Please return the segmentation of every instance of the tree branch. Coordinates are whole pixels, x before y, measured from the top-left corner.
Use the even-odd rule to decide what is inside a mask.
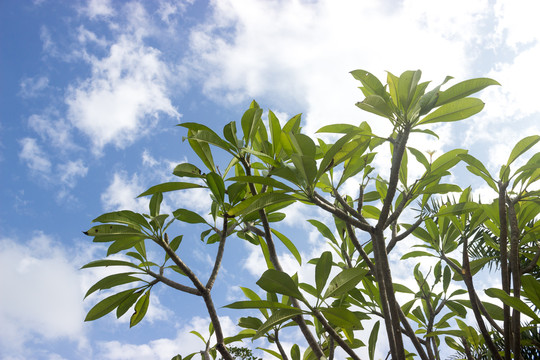
[[[194,295],[201,296],[202,294],[197,289],[181,284],[178,283],[160,274],[154,273],[154,272],[150,270],[146,270],[146,272],[157,280],[173,288],[183,292],[189,293]]]
[[[214,284],[218,274],[221,264],[224,252],[225,247],[225,243],[228,235],[228,216],[225,212],[223,219],[223,228],[220,235],[220,242],[213,269],[211,274],[206,285],[207,290],[210,291]]]

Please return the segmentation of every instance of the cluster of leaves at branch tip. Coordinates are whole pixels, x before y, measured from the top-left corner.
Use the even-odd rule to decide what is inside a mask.
[[[86,296],[102,292],[106,295],[89,310],[85,321],[96,320],[115,310],[118,318],[131,310],[130,327],[140,323],[149,309],[152,288],[159,284],[202,299],[210,318],[209,336],[192,331],[201,341],[201,351],[173,359],[255,359],[250,350],[232,345],[262,339],[274,346],[260,350],[281,360],[335,359],[344,356],[357,360],[359,351],[367,351],[370,360],[374,360],[376,351],[388,351],[388,358],[438,360],[443,346],[455,350],[457,358],[481,358],[510,359],[525,354],[540,357],[538,332],[540,301],[539,233],[540,191],[535,189],[540,178],[540,152],[525,160],[524,155],[540,141],[540,135],[530,135],[517,142],[497,176],[489,172],[483,163],[464,149],[452,149],[435,158],[409,145],[409,135],[418,132],[439,138],[430,124],[464,120],[482,111],[484,103],[472,95],[498,82],[487,78],[469,79],[448,87],[450,76],[431,89],[429,81],[421,82],[421,70],[405,71],[398,77],[388,71],[385,86],[376,76],[364,70],[354,70],[350,74],[359,81],[364,99],[356,104],[361,110],[376,114],[393,125],[390,134],[374,134],[369,124],[328,124],[317,131],[332,143],[302,133],[301,114],[283,122],[269,109],[267,122],[262,119],[263,111],[254,100],[236,125],[235,120],[225,125],[221,135],[202,123],[188,122],[178,125],[188,132],[184,139],[196,155],[193,162],[179,164],[172,173],[181,180],[156,184],[139,196],[150,196],[148,213],[142,214],[127,210],[106,213],[93,220],[97,224],[84,233],[96,242],[108,244],[107,258],[88,263],[82,268],[111,267],[124,271],[105,276],[89,288]],[[245,240],[260,251],[267,267],[256,283],[257,289],[240,287],[246,299],[224,306],[239,311],[239,333],[227,337],[223,332],[212,294],[224,258],[231,255],[229,238]],[[293,204],[321,209],[331,221],[307,220],[328,243],[329,248],[314,259],[303,259],[298,248],[307,235],[290,237],[279,224],[286,216],[283,209]],[[169,236],[170,224],[181,222],[216,254],[211,274],[205,279],[193,269],[187,242],[182,245],[183,235]],[[211,205],[207,215],[188,208],[179,208],[166,215],[160,208],[166,194],[198,188],[207,189]],[[464,163],[470,173],[478,177],[494,190],[494,200],[474,201],[471,189],[446,182],[457,164]],[[393,280],[390,256],[397,243],[405,241],[410,245],[400,259],[414,262],[410,269],[411,283],[403,284]],[[315,267],[314,283],[283,271],[277,249],[289,252],[302,268]],[[305,339],[303,355],[297,343],[286,351],[281,339],[289,335],[292,328],[298,328]],[[483,270],[501,278],[502,287],[481,288],[476,279]],[[382,146],[389,146],[391,159],[388,169],[382,169],[376,160]],[[413,160],[423,167],[423,174],[415,178],[408,171]],[[428,270],[419,258],[428,257],[432,265]],[[482,291],[494,301],[483,301]],[[369,331],[369,337],[361,336],[359,330]],[[216,164],[216,151],[224,161]],[[379,336],[386,336],[387,342],[378,342]],[[121,259],[108,256],[123,254]]]

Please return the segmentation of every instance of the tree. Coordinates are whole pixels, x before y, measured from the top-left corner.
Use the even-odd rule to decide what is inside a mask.
[[[125,210],[101,215],[93,221],[99,223],[86,232],[96,242],[109,242],[108,254],[125,253],[132,261],[106,259],[94,261],[82,267],[125,266],[130,271],[105,277],[92,286],[87,294],[121,285],[137,284],[99,301],[88,313],[86,321],[95,320],[114,310],[120,317],[133,307],[130,326],[140,323],[146,312],[152,287],[160,283],[203,299],[211,320],[211,338],[204,340],[203,359],[215,358],[234,359],[226,347],[235,342],[263,337],[276,344],[278,351],[262,349],[280,359],[302,358],[297,344],[287,354],[279,339],[286,326],[298,326],[309,345],[302,359],[333,359],[338,348],[352,359],[359,359],[357,348],[366,347],[372,360],[381,326],[385,331],[392,360],[414,356],[424,360],[439,359],[442,341],[469,360],[480,352],[496,359],[517,358],[523,349],[538,347],[538,338],[521,336],[538,328],[540,302],[538,220],[540,198],[534,184],[540,177],[540,152],[512,172],[511,165],[540,140],[538,134],[518,141],[497,177],[491,175],[480,161],[462,149],[454,149],[433,159],[408,144],[410,133],[419,132],[438,137],[428,125],[466,119],[482,111],[484,103],[471,95],[498,82],[485,78],[470,79],[441,90],[451,77],[427,92],[429,82],[420,82],[421,71],[406,71],[398,77],[388,72],[387,85],[365,70],[355,70],[350,73],[360,82],[364,100],[356,104],[360,109],[376,114],[392,124],[391,134],[376,135],[367,123],[326,125],[318,131],[336,140],[330,143],[302,134],[300,114],[282,124],[271,110],[266,124],[262,120],[263,111],[254,100],[241,119],[238,129],[235,121],[224,126],[222,136],[203,124],[188,122],[179,125],[187,130],[187,141],[205,169],[190,163],[178,164],[173,173],[184,181],[157,184],[139,196],[150,196],[148,215]],[[227,305],[234,310],[257,309],[261,316],[241,316],[238,325],[244,329],[235,336],[225,339],[210,291],[217,278],[228,240],[232,235],[259,246],[268,267],[256,284],[267,294],[265,299],[252,289],[242,288],[247,300]],[[294,203],[317,207],[332,215],[334,224],[308,220],[333,247],[302,266],[315,266],[315,284],[299,282],[298,275],[284,273],[276,251],[276,239],[283,243],[298,261],[302,260],[294,242],[275,227],[285,216],[280,210]],[[219,244],[212,273],[206,282],[193,272],[178,250],[183,235],[170,239],[167,230],[174,221],[206,226],[200,237],[209,245]],[[164,193],[195,188],[207,188],[212,201],[210,222],[191,209],[175,209],[171,219],[159,209]],[[399,242],[409,242],[412,248],[401,259],[431,257],[436,261],[429,273],[422,273],[419,262],[411,271],[416,281],[414,288],[393,281],[389,255]],[[472,200],[472,189],[444,182],[451,170],[462,161],[473,175],[480,176],[496,193],[497,199],[487,204]],[[476,273],[497,259],[498,266],[490,268],[501,276],[502,288],[485,289],[485,293],[505,305],[482,301],[474,281]],[[390,146],[389,171],[376,168],[374,160],[383,146]],[[145,246],[150,240],[166,253],[160,264],[149,258]],[[355,333],[369,319],[376,320],[366,345]],[[214,149],[222,149],[230,159],[222,172],[214,161]],[[425,173],[412,180],[408,173],[412,159],[422,166]],[[355,182],[358,192],[345,194],[344,183]],[[474,251],[487,252],[492,256],[473,258]],[[409,301],[400,304],[395,293],[410,297]],[[474,324],[465,319],[470,311],[474,316]],[[370,239],[362,245],[360,235]],[[450,284],[460,288],[450,293]],[[415,221],[404,222],[405,215]],[[333,270],[339,272],[330,279]]]

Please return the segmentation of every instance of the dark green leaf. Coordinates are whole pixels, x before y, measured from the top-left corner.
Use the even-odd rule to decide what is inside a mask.
[[[137,289],[129,289],[115,294],[104,299],[96,304],[87,314],[85,321],[92,321],[102,317],[109,313],[130,296]]]
[[[253,196],[248,198],[242,202],[232,208],[227,213],[232,216],[243,215],[262,209],[268,206],[282,202],[288,202],[286,201],[296,200],[296,198],[290,195],[284,193],[274,192],[264,193]]]
[[[333,279],[332,279],[324,296],[324,298],[333,297],[338,297],[346,293],[357,285],[367,273],[368,270],[356,268],[348,268],[350,269],[345,269],[341,272]]]
[[[178,209],[173,212],[173,216],[177,219],[183,222],[194,224],[199,223],[207,223],[205,219],[201,216],[195,212],[185,209]]]
[[[130,327],[132,327],[136,325],[143,319],[147,312],[150,300],[150,289],[146,291],[146,292],[136,303],[134,312],[130,319]]]
[[[521,299],[513,297],[507,294],[504,290],[495,288],[485,289],[485,292],[488,296],[500,299],[502,302],[511,307],[532,318],[537,321],[540,321],[540,317],[524,302]]]
[[[374,359],[375,350],[379,332],[380,321],[377,321],[373,327],[371,332],[370,335],[368,345],[368,351],[370,360]]]
[[[331,271],[333,263],[332,259],[332,255],[330,251],[325,251],[318,260],[316,265],[315,274],[315,278],[317,293],[321,294],[325,286]]]
[[[112,287],[117,286],[128,283],[141,280],[140,278],[135,277],[130,275],[137,274],[143,274],[139,272],[129,272],[127,273],[121,273],[109,275],[95,283],[87,292],[84,297],[85,298],[94,292],[98,290],[108,289]]]
[[[265,271],[261,277],[257,282],[260,287],[266,291],[270,292],[277,293],[289,296],[302,300],[303,297],[298,288],[296,284],[289,275],[284,272],[273,269],[270,269]]]
[[[195,188],[202,188],[203,186],[196,184],[192,183],[180,182],[166,182],[168,183],[163,183],[152,187],[138,196],[139,197],[156,194],[157,193],[161,193],[165,192],[181,190]]]

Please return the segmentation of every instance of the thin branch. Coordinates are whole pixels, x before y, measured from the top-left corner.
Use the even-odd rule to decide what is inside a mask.
[[[183,292],[189,293],[195,295],[199,296],[203,295],[196,289],[182,284],[180,284],[160,274],[154,273],[154,272],[150,270],[146,270],[146,272],[157,280],[173,288]]]
[[[398,242],[404,239],[408,236],[417,228],[421,225],[423,221],[423,217],[420,217],[415,223],[411,225],[411,227],[402,233],[396,236],[393,236],[391,240],[388,244],[386,248],[386,252],[390,254],[391,251],[397,243]]]
[[[499,218],[500,226],[499,243],[500,253],[501,275],[502,289],[508,294],[510,294],[510,270],[508,266],[508,253],[507,255],[508,237],[507,212],[506,205],[506,191],[507,185],[500,180],[498,184],[499,192]],[[505,359],[510,359],[511,355],[512,334],[511,327],[511,320],[510,307],[503,303],[503,315],[504,319],[503,323],[504,335],[504,345]]]
[[[520,244],[519,239],[519,227],[514,202],[507,198],[508,210],[508,215],[510,227],[510,268],[512,276],[513,297],[518,300],[520,299],[521,283],[520,261],[519,256],[519,248]],[[520,311],[513,309],[512,314],[512,331],[514,335],[512,339],[512,349],[515,359],[519,357],[521,346],[520,331],[521,333]]]
[[[334,215],[347,223],[349,223],[354,226],[358,228],[371,234],[375,229],[370,225],[366,224],[355,218],[350,216],[344,211],[327,202],[323,197],[316,192],[314,192],[310,200],[314,201],[314,204],[320,207],[324,210]]]
[[[337,191],[338,190],[333,190],[333,194],[336,199],[344,208],[349,214],[357,219],[363,223],[367,226],[369,226],[369,224],[362,215],[358,212],[345,201]]]
[[[221,264],[224,252],[225,247],[225,243],[228,235],[228,216],[225,212],[223,219],[223,228],[220,235],[220,239],[219,246],[211,276],[210,276],[206,285],[207,290],[210,291],[214,284],[218,274]]]
[[[357,238],[353,228],[352,227],[349,223],[346,223],[347,231],[351,241],[359,253],[370,269],[370,271],[374,274],[375,270],[375,266],[362,247]]]
[[[525,267],[521,269],[521,275],[531,272],[533,269],[537,267],[537,263],[540,259],[540,247],[539,250],[538,248],[534,257],[529,264]]]

